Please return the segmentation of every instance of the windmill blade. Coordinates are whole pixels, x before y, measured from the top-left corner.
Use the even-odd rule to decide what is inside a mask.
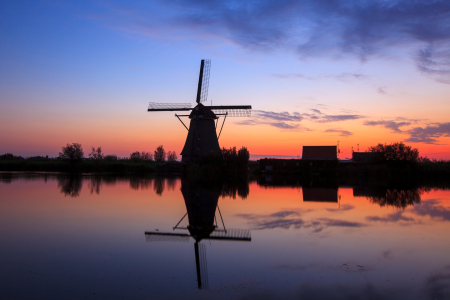
[[[207,59],[202,59],[201,62],[199,77],[198,88],[197,93],[196,102],[199,103],[207,101],[209,82],[211,60]]]
[[[189,240],[190,235],[188,234],[171,233],[155,232],[145,232],[146,243],[147,242],[154,242],[167,241],[184,242],[188,242]]]
[[[212,233],[208,239],[215,240],[220,240],[239,241],[251,241],[251,234],[250,230],[244,229],[229,229],[227,230],[216,230]]]
[[[191,105],[190,103],[162,103],[150,102],[149,104],[148,111],[185,111],[192,110]]]
[[[209,108],[216,114],[227,114],[228,117],[249,117],[251,116],[251,112],[252,106],[238,105],[236,106],[206,106]]]

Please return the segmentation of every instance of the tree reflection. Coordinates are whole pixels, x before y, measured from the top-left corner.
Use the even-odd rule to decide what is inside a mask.
[[[130,188],[135,190],[139,190],[139,189],[143,190],[148,189],[151,187],[152,181],[151,179],[147,179],[137,178],[134,177],[129,179],[130,183]]]
[[[165,188],[165,179],[160,177],[156,177],[154,181],[154,187],[153,185],[154,191],[155,191],[157,195],[162,196],[163,193]]]
[[[60,188],[60,192],[64,194],[65,196],[74,197],[78,197],[82,187],[82,177],[76,176],[59,176],[57,177],[58,183],[58,187]]]
[[[93,177],[91,177],[90,188],[90,194],[93,194],[95,192],[97,194],[101,193],[100,192],[100,189],[102,184],[102,180],[101,177],[95,176]]]
[[[386,190],[383,196],[379,196],[367,197],[370,201],[372,203],[380,205],[381,207],[386,206],[390,206],[398,208],[402,208],[404,209],[408,206],[413,205],[417,203],[420,203],[421,199],[421,195],[424,190],[416,188],[414,189],[386,189]]]

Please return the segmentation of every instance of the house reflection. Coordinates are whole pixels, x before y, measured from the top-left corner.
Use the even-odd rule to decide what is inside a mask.
[[[218,203],[219,198],[225,189],[219,184],[214,183],[210,184],[199,184],[198,182],[181,179],[182,186],[181,190],[185,203],[187,212],[173,228],[173,232],[145,232],[147,242],[164,241],[186,241],[192,238],[195,240],[194,247],[198,288],[203,289],[208,289],[208,276],[205,247],[201,241],[206,239],[211,240],[234,241],[251,241],[251,235],[250,230],[240,229],[226,229]],[[188,218],[188,225],[184,227],[179,226],[187,216]]]
[[[303,201],[306,202],[327,202],[338,203],[338,188],[320,188],[308,187],[304,187],[302,188],[303,196]]]

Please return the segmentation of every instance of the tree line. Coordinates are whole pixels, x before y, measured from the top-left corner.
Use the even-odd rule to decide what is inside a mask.
[[[101,161],[113,161],[124,160],[136,162],[164,162],[166,161],[173,162],[177,160],[177,156],[175,151],[168,151],[167,153],[162,144],[152,153],[143,151],[141,152],[137,151],[130,154],[129,158],[119,158],[115,155],[105,155],[102,151],[101,147],[96,148],[92,146],[92,149],[88,156],[90,160]],[[62,151],[59,154],[58,158],[62,160],[74,162],[84,160],[84,153],[81,144],[77,143],[71,143],[73,144],[68,144],[64,147],[62,147]]]

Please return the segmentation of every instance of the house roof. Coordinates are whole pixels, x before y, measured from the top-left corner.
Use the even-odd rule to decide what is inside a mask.
[[[307,159],[326,160],[336,160],[337,158],[337,146],[303,146],[302,160],[303,159]]]

